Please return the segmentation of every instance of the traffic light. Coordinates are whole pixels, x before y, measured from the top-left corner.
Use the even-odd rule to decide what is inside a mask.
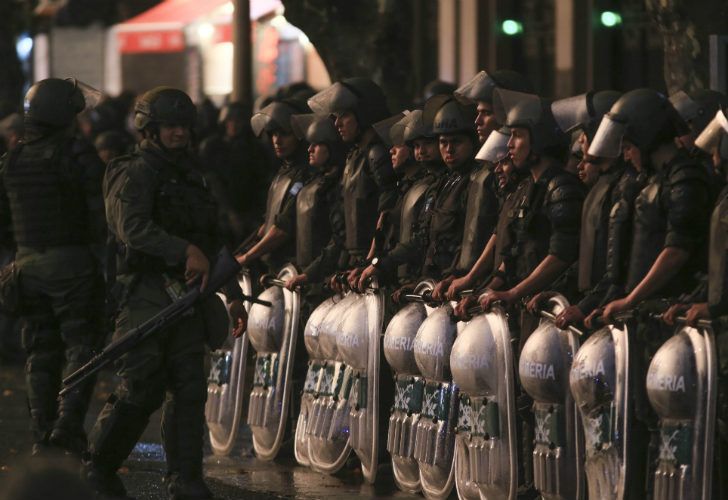
[[[502,21],[501,28],[502,32],[506,35],[511,36],[515,36],[520,34],[523,32],[523,28],[522,23],[513,19],[506,19]]]
[[[622,20],[621,16],[618,12],[606,10],[602,11],[599,18],[602,25],[608,28],[612,28],[617,26],[621,24]]]

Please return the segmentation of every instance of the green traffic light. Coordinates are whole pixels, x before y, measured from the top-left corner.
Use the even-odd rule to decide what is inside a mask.
[[[619,13],[611,11],[605,11],[601,13],[600,20],[603,25],[610,28],[619,25],[622,21],[621,15]]]
[[[507,19],[502,22],[501,28],[504,34],[512,36],[522,33],[523,28],[521,23],[512,19]]]

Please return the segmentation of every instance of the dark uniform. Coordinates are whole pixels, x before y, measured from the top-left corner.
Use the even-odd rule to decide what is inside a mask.
[[[370,125],[388,115],[384,96],[380,88],[368,78],[351,78],[335,84],[309,99],[308,104],[317,114],[324,116],[340,113],[353,112],[357,119],[360,135],[352,145],[346,158],[342,181],[342,193],[346,231],[345,246],[350,258],[349,265],[361,265],[369,250],[374,235],[379,214],[392,208],[397,200],[396,179],[388,152]]]
[[[67,375],[84,365],[104,338],[100,315],[103,311],[102,251],[106,232],[101,186],[104,166],[91,145],[75,137],[69,130],[75,115],[84,108],[84,97],[74,81],[48,79],[33,85],[26,96],[26,139],[4,159],[0,176],[0,229],[5,245],[15,243],[17,247],[16,261],[20,304],[19,314],[24,322],[22,341],[27,354],[26,377],[35,453],[48,443],[79,454],[87,443],[83,425],[93,385],[91,380],[59,402],[56,401],[61,375]]]
[[[653,164],[656,160],[654,153],[660,149],[669,153],[673,147],[673,139],[687,132],[685,124],[675,109],[664,96],[650,89],[639,89],[628,92],[615,103],[590,146],[589,153],[596,156],[615,158],[621,153],[623,139],[627,139],[640,150],[646,183],[635,199],[630,253],[624,256],[623,266],[626,262],[625,294],[632,292],[646,276],[663,250],[670,247],[682,249],[688,253],[688,259],[665,285],[651,295],[649,299],[674,299],[696,287],[698,274],[705,261],[703,247],[710,204],[710,197],[706,169],[689,156],[685,150],[678,150],[660,164]],[[646,494],[644,484],[653,484],[644,478],[651,478],[657,451],[659,437],[656,431],[656,415],[647,402],[644,383],[646,370],[653,355],[669,332],[657,320],[645,319],[636,325],[629,325],[632,331],[630,350],[630,381],[640,381],[629,387],[634,403],[634,414],[627,416],[633,429],[632,449],[641,451],[631,456],[629,496],[636,498]]]
[[[260,236],[264,236],[274,226],[286,226],[288,237],[280,246],[263,257],[268,268],[268,272],[275,273],[286,263],[294,260],[296,252],[295,238],[296,234],[295,227],[296,198],[300,190],[309,179],[312,172],[307,160],[306,145],[305,141],[299,141],[296,149],[288,158],[281,158],[281,166],[269,186],[265,210],[265,217]],[[277,131],[292,135],[291,117],[309,110],[304,103],[294,99],[288,99],[278,102],[274,102],[262,109],[250,119],[254,134],[260,136],[265,132],[272,136]]]
[[[189,245],[195,245],[209,258],[216,253],[221,241],[217,228],[217,208],[203,177],[186,151],[167,151],[155,139],[154,127],[163,122],[191,127],[194,119],[194,108],[188,96],[179,90],[163,87],[147,92],[136,105],[136,126],[148,136],[134,153],[117,159],[110,164],[104,181],[107,221],[117,243],[117,278],[120,307],[116,320],[115,338],[146,321],[172,302],[184,290],[186,253]],[[149,416],[161,406],[167,393],[162,434],[170,473],[169,491],[172,498],[211,498],[202,478],[202,454],[206,379],[204,371],[205,342],[215,345],[220,342],[220,332],[209,327],[215,319],[205,315],[220,314],[219,299],[215,296],[189,314],[184,320],[148,339],[123,356],[119,365],[120,385],[102,410],[91,434],[86,475],[93,485],[104,493],[120,496],[125,494],[123,486],[114,474],[131,451],[147,425]],[[228,300],[242,298],[237,284],[227,287]]]
[[[632,233],[632,218],[636,196],[644,185],[644,176],[639,176],[632,168],[619,160],[601,175],[585,199],[582,217],[579,259],[578,287],[583,296],[577,305],[584,316],[625,294],[627,263],[626,255],[630,252]]]

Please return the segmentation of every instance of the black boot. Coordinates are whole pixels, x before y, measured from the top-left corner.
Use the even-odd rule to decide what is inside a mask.
[[[213,494],[207,486],[202,477],[188,478],[183,478],[176,474],[167,485],[168,496],[169,500],[209,500],[213,498]]]

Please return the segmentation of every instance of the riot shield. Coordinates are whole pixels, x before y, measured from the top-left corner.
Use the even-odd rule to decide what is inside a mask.
[[[426,498],[435,498],[440,499],[448,497],[452,491],[454,484],[453,460],[459,403],[459,387],[452,382],[450,371],[450,355],[458,327],[451,302],[432,311],[419,328],[413,347],[416,364],[424,380],[424,384],[420,414],[416,427],[414,447],[414,456],[419,465],[421,489]]]
[[[289,264],[278,273],[277,279],[269,280],[259,298],[270,302],[273,306],[269,307],[253,304],[250,310],[248,321],[248,339],[256,351],[255,370],[247,421],[253,433],[253,443],[256,456],[263,460],[273,460],[279,451],[284,438],[291,398],[292,376],[300,309],[300,299],[299,292],[286,290],[283,285],[287,280],[296,276],[297,272],[294,266]]]
[[[511,338],[506,314],[498,305],[488,313],[481,313],[465,323],[453,346],[450,359],[453,381],[460,389],[460,405],[457,424],[458,429],[454,463],[456,488],[460,499],[516,499],[518,482],[514,355],[511,346]]]
[[[359,301],[360,295],[350,291],[340,300],[334,303],[320,324],[319,331],[318,348],[323,365],[312,392],[313,400],[305,434],[308,440],[308,456],[311,467],[318,471],[331,474],[341,469],[350,455],[348,414],[349,410],[348,401],[351,383],[351,371],[342,361],[337,344],[337,338],[349,309]]]
[[[323,321],[335,304],[341,300],[341,296],[334,296],[322,302],[311,314],[304,329],[304,344],[309,356],[309,360],[301,400],[300,411],[297,421],[295,434],[294,449],[295,458],[300,465],[309,466],[310,462],[308,455],[309,436],[306,432],[310,418],[314,401],[317,396],[316,389],[320,380],[324,375],[324,369],[326,362],[320,347],[320,333]]]
[[[629,363],[630,347],[628,326],[619,324],[606,326],[593,334],[581,345],[574,358],[570,374],[570,390],[581,415],[585,441],[585,471],[589,498],[612,499],[625,499],[630,456],[630,417],[633,402],[629,393],[631,371]]]
[[[395,382],[395,398],[389,421],[387,437],[387,449],[391,456],[394,478],[399,489],[412,493],[420,492],[420,476],[418,463],[414,456],[415,435],[422,407],[422,399],[425,383],[417,365],[414,354],[414,344],[417,333],[422,323],[433,308],[427,304],[426,297],[434,289],[434,282],[429,280],[419,283],[413,293],[404,297],[407,304],[396,313],[389,323],[384,336],[384,356],[394,372]]]
[[[205,411],[211,445],[214,453],[218,455],[227,455],[231,453],[237,437],[243,410],[245,376],[248,345],[248,335],[246,330],[237,340],[228,335],[226,343],[222,348],[216,350],[211,353],[211,369],[208,379],[208,394]],[[239,283],[244,295],[252,295],[252,286],[250,276],[247,270],[243,270],[239,278]],[[245,302],[245,308],[250,311],[250,302]]]
[[[571,361],[579,346],[578,330],[568,329],[562,330],[555,326],[553,319],[570,304],[562,295],[556,295],[548,300],[543,309],[540,324],[530,335],[524,345],[519,358],[519,374],[521,385],[533,400],[533,412],[535,420],[535,437],[533,451],[533,462],[534,486],[544,499],[580,500],[585,497],[584,472],[584,444],[583,431],[577,409],[569,389],[569,376],[571,368]]]
[[[383,328],[384,304],[383,295],[374,279],[366,291],[349,309],[337,337],[337,348],[343,362],[350,370],[350,388],[348,400],[349,412],[349,443],[361,462],[363,475],[369,483],[374,483],[377,473],[379,445],[379,402],[380,338]]]
[[[684,325],[659,348],[652,360],[648,370],[646,383],[648,399],[659,418],[660,447],[656,470],[654,476],[654,500],[664,500],[711,499],[711,492],[713,464],[713,441],[715,434],[717,387],[717,353],[713,331],[709,324],[701,322],[698,329]]]

